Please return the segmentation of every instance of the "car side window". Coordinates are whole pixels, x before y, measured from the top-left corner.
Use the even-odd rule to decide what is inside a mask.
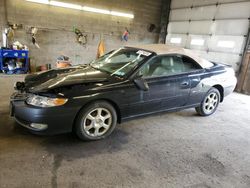
[[[161,62],[160,58],[158,57],[156,57],[152,59],[141,67],[139,71],[139,75],[143,77],[151,77],[155,69],[160,66]]]
[[[184,71],[187,72],[188,72],[201,69],[201,68],[197,63],[197,62],[190,58],[186,56],[182,56],[182,60],[184,65]]]
[[[144,65],[142,67],[139,72],[139,76],[140,75],[144,77],[153,77],[166,76],[176,74],[181,72],[184,70],[184,66],[181,57],[173,56],[159,56],[155,58],[154,58]]]

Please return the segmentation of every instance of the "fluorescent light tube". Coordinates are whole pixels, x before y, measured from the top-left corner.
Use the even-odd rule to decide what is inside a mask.
[[[96,13],[109,14],[110,14],[110,11],[102,9],[99,9],[91,7],[83,6],[82,9],[84,11],[92,12]]]
[[[50,1],[49,4],[55,6],[66,8],[74,9],[81,10],[82,8],[82,6],[74,4],[61,2],[57,1]]]
[[[134,15],[132,14],[120,12],[107,10],[103,9],[94,8],[94,7],[83,6],[75,4],[60,2],[61,1],[45,0],[27,0],[25,1],[31,2],[43,4],[46,4],[54,6],[66,8],[79,10],[91,12],[97,13],[110,15],[117,16],[121,17],[134,18]]]
[[[42,4],[49,4],[49,0],[27,0],[25,1],[32,2]]]
[[[123,17],[134,18],[134,15],[132,14],[125,13],[113,11],[110,12],[111,15]]]

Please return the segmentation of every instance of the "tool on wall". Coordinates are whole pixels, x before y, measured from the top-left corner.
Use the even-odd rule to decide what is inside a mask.
[[[41,48],[40,47],[37,42],[36,37],[36,33],[37,35],[38,29],[35,27],[31,27],[31,30],[32,42],[37,48]]]
[[[82,45],[86,45],[87,41],[87,35],[82,33],[78,28],[74,27],[73,26],[73,30],[76,35],[76,39],[78,43]]]
[[[130,33],[128,29],[126,27],[125,30],[122,36],[122,42],[123,40],[128,41],[128,37]]]
[[[12,28],[14,30],[22,29],[23,27],[23,25],[21,24],[19,24],[8,22],[8,26]]]

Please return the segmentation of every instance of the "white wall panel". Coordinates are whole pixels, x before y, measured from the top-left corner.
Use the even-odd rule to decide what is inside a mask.
[[[193,0],[192,5],[195,6],[201,6],[215,4],[217,3],[217,0]]]
[[[170,16],[170,22],[168,28],[168,34],[166,37],[166,41],[169,45],[172,37],[178,37],[172,41],[177,41],[181,39],[181,43],[170,45],[182,46],[197,51],[201,56],[213,61],[230,64],[238,71],[238,65],[242,57],[240,56],[243,52],[246,40],[245,36],[248,33],[250,12],[250,1],[238,0],[172,0]]]
[[[241,59],[242,57],[238,55],[225,53],[213,52],[208,52],[208,54],[207,58],[211,61],[219,63],[225,63],[225,62],[230,65],[233,66],[234,70],[236,70],[236,72],[239,68],[239,65],[241,61]]]
[[[191,13],[189,13],[190,15],[189,19],[194,20],[211,20],[213,19],[215,14],[216,14],[217,9],[215,5],[212,6],[198,7],[190,9]]]
[[[204,58],[210,61],[218,63],[223,63],[227,62],[228,65],[233,65],[231,66],[235,69],[233,70],[237,70],[239,69],[239,65],[242,57],[238,55],[225,53],[217,52],[209,52],[205,51],[193,50],[194,52],[195,53]]]
[[[195,34],[200,34],[209,35],[211,32],[211,28],[213,24],[213,21],[193,21],[191,22],[190,22],[189,26],[188,33]]]
[[[210,37],[207,44],[208,44],[209,51],[210,50],[212,51],[225,52],[238,54],[242,53],[243,47],[245,43],[246,39],[245,37],[239,36],[213,36],[211,37]],[[225,45],[219,45],[223,43],[225,43]],[[229,45],[226,44],[228,43]],[[233,44],[232,46],[230,45]]]
[[[249,21],[246,19],[242,20],[218,20],[214,22],[211,28],[211,30],[212,34],[219,35],[247,35],[248,31],[248,27]]]
[[[176,8],[191,7],[193,0],[172,0],[171,3],[171,7],[172,9]]]
[[[184,9],[176,9],[171,11],[170,14],[170,21],[185,21],[190,19],[191,15],[191,8],[186,8]]]
[[[182,33],[199,34],[210,35],[208,34],[217,35],[223,35],[242,36],[247,35],[248,31],[248,27],[249,21],[245,19],[243,20],[227,20],[207,21],[194,21],[188,22],[190,21],[174,22],[170,22],[168,26],[168,32],[171,33]]]
[[[207,51],[201,50],[197,50],[193,49],[192,51],[197,55],[199,55],[199,56],[204,58],[210,61],[212,60],[208,58],[210,57],[209,56]],[[214,62],[215,62],[215,61],[214,60]]]
[[[207,49],[209,36],[199,35],[189,35],[187,39],[187,42],[185,47],[189,49],[201,50],[205,50],[206,51]],[[203,45],[196,45],[192,44],[192,40],[200,41],[202,40],[204,41]]]
[[[215,16],[216,19],[240,19],[244,18],[246,19],[250,17],[250,1],[248,2],[235,3],[229,4],[223,4],[218,6],[218,10]]]
[[[181,34],[188,33],[189,29],[189,22],[170,22],[168,25],[168,33],[179,33]]]
[[[239,2],[246,1],[246,2],[250,0],[218,0],[219,3],[234,3]]]
[[[184,47],[185,47],[185,46],[187,42],[187,35],[183,34],[168,34],[166,38],[166,40],[167,44],[175,46]],[[173,43],[172,44],[171,39],[174,39],[172,38],[177,39],[175,38],[179,39],[180,37],[181,41],[180,43]]]
[[[177,9],[171,10],[170,15],[170,21],[177,21],[194,20],[211,20],[213,19],[215,14],[216,14],[217,9],[218,8],[214,5],[210,6],[202,7],[197,7],[190,9],[192,8]]]
[[[245,0],[173,0],[172,0],[171,4],[171,8],[173,9],[180,8],[190,8],[191,6],[195,7],[196,6],[200,6],[215,5],[217,3],[221,4],[226,3],[233,3],[231,4],[239,2],[240,3]],[[247,0],[244,1],[248,2],[247,1]]]

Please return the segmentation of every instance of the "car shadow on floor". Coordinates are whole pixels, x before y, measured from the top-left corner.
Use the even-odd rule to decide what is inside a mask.
[[[3,114],[0,118],[0,138],[9,138],[13,139],[13,143],[17,140],[22,140],[21,146],[27,143],[31,143],[36,147],[41,147],[45,149],[48,153],[61,160],[65,160],[70,161],[78,158],[82,158],[89,157],[99,154],[111,153],[120,151],[129,146],[129,138],[128,138],[131,133],[128,128],[124,128],[124,126],[117,126],[113,133],[105,139],[100,140],[96,141],[82,141],[76,137],[73,133],[65,134],[50,136],[43,136],[35,135],[31,133],[26,129],[17,124],[13,119],[8,116],[8,114]],[[157,116],[168,115],[173,114],[179,116],[192,117],[197,115],[193,109],[184,110],[184,111],[168,113],[167,112],[151,115],[145,118],[149,120],[153,116]],[[140,120],[132,120],[123,124],[128,124],[134,127],[139,125]],[[144,117],[140,117],[139,119]]]
[[[128,137],[127,139],[128,134],[121,126],[117,126],[113,133],[106,138],[101,140],[95,141],[81,141],[77,136],[72,133],[50,136],[43,136],[35,135],[31,133],[26,129],[17,124],[7,113],[0,113],[0,140],[8,140],[8,144],[15,144],[19,147],[25,147],[26,144],[30,144],[37,148],[41,147],[46,149],[49,154],[53,154],[55,156],[62,156],[68,160],[79,158],[88,157],[92,156],[96,154],[105,153],[110,153],[115,152],[121,150],[123,146],[125,146],[128,141]],[[6,147],[3,144],[2,147]]]
[[[94,141],[82,141],[76,137],[73,133],[66,134],[53,136],[46,136],[41,143],[42,146],[46,148],[47,151],[55,156],[60,156],[69,161],[74,159],[81,158],[90,157],[96,155],[96,154],[111,153],[119,151],[128,143],[128,141],[127,137],[128,133],[127,133],[119,127],[118,126],[111,135],[105,139]]]

